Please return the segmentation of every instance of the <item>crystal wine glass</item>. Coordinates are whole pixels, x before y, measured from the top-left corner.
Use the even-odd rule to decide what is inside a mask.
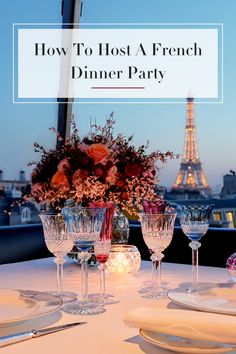
[[[201,245],[200,241],[203,236],[207,233],[209,225],[209,220],[211,213],[213,205],[204,205],[206,206],[198,205],[178,205],[177,209],[179,213],[180,222],[183,233],[188,237],[191,242],[189,244],[192,250],[192,272],[193,276],[192,281],[192,288],[188,290],[190,291],[197,288],[199,280],[198,254],[198,250]]]
[[[73,242],[69,235],[67,234],[63,215],[58,213],[42,213],[38,216],[40,216],[42,222],[44,233],[44,237],[46,245],[50,252],[52,252],[56,257],[54,261],[57,265],[57,292],[51,292],[55,295],[61,298],[63,302],[70,301],[76,299],[77,294],[71,292],[67,292],[63,291],[63,265],[65,262],[65,255],[71,250],[73,246]]]
[[[161,284],[161,261],[164,256],[162,252],[168,247],[171,242],[173,234],[176,215],[176,213],[170,213],[167,212],[158,214],[144,213],[140,214],[141,225],[142,229],[143,238],[149,249],[151,249],[153,252],[150,258],[152,260],[153,278],[153,283],[151,287],[142,296],[146,298],[150,298],[159,299],[163,298],[167,296],[167,289],[164,289]]]
[[[98,268],[100,272],[100,294],[90,294],[91,298],[94,297],[94,298],[99,297],[101,304],[107,305],[112,304],[119,302],[119,300],[112,295],[106,293],[106,284],[105,277],[106,263],[109,257],[111,250],[111,245],[112,231],[114,212],[115,207],[114,203],[110,202],[99,202],[95,203],[90,203],[90,206],[97,207],[101,207],[106,208],[104,219],[100,235],[98,239],[94,245],[94,251],[96,258],[99,262],[99,266]]]
[[[163,214],[165,211],[167,206],[167,210],[169,210],[166,201],[163,199],[159,199],[154,201],[144,200],[142,204],[143,208],[143,212],[149,214]],[[144,293],[149,292],[152,287],[153,289],[153,285],[155,282],[155,268],[159,267],[158,266],[157,261],[153,262],[152,263],[152,280],[150,281],[145,282],[143,287],[140,289],[140,293]],[[148,252],[153,253],[153,252],[150,248]]]
[[[88,298],[88,264],[87,262],[91,256],[89,252],[97,239],[98,239],[101,231],[105,210],[104,208],[85,208],[77,206],[71,208],[64,208],[63,212],[64,214],[68,232],[74,242],[74,244],[80,252],[78,255],[81,261],[82,277],[82,301],[71,302],[65,305],[63,309],[65,312],[74,314],[89,315],[98,314],[104,312],[105,310],[98,302]]]

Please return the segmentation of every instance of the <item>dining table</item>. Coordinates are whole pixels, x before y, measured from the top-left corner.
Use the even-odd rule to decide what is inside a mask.
[[[133,354],[146,353],[150,354],[155,353],[166,354],[171,352],[147,342],[140,337],[138,329],[129,327],[124,322],[124,317],[130,311],[141,306],[169,309],[180,307],[167,298],[159,300],[145,298],[141,296],[141,289],[151,281],[151,262],[142,260],[140,270],[134,273],[107,273],[106,284],[108,293],[111,293],[121,300],[118,304],[106,305],[106,312],[96,315],[87,316],[67,314],[60,309],[52,313],[15,323],[0,324],[0,336],[36,329],[80,321],[84,321],[87,323],[72,328],[1,348],[1,354],[15,353],[20,354],[64,354],[68,353],[83,354],[122,354],[126,353]],[[23,289],[44,292],[55,290],[56,286],[56,265],[51,257],[23,262],[0,265],[0,276],[1,288],[18,289]],[[191,282],[192,276],[191,265],[168,263],[163,262],[162,273],[163,283],[171,289],[175,288],[186,282]],[[68,258],[64,266],[64,290],[76,292],[81,296],[81,266]],[[227,283],[230,279],[226,269],[222,268],[200,266],[199,272],[200,280],[206,282]],[[99,293],[99,269],[91,266],[89,270],[89,293]]]

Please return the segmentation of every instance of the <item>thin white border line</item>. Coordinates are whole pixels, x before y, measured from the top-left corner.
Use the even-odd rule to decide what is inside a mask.
[[[153,25],[157,25],[161,26],[166,25],[191,25],[197,25],[202,26],[200,25],[209,26],[216,25],[223,26],[223,24],[222,22],[216,23],[199,23],[201,22],[193,23],[182,22],[176,23],[157,22],[151,23],[102,23],[104,22],[98,23],[81,22],[79,23],[60,23],[54,22],[56,23],[49,23],[39,22],[31,23],[24,22],[20,23],[13,23],[13,25],[26,25],[24,26],[31,25],[61,25],[59,26],[68,25],[131,25],[147,25],[145,26]]]
[[[12,31],[13,49],[12,47],[13,51],[12,64],[13,68],[12,66],[13,71],[12,84],[13,84],[12,88],[13,92],[12,90],[13,97],[12,95],[13,101],[13,105],[15,102],[15,94],[14,90],[15,84],[15,64],[14,66],[15,55],[14,46],[15,48],[14,41],[14,36],[15,28],[14,30],[14,25],[13,23]]]
[[[224,39],[223,35],[224,27],[222,23],[221,34],[221,49],[222,53],[221,54],[221,92],[222,104],[224,101],[224,70],[223,72],[224,64],[223,66],[224,62]]]
[[[49,25],[51,26],[58,25],[61,27],[64,25],[81,25],[79,26],[94,25],[104,26],[113,25],[130,25],[128,26],[136,25],[140,25],[149,26],[153,25],[160,26],[166,25],[167,26],[180,26],[182,25],[187,26],[191,25],[196,26],[217,26],[221,27],[221,71],[221,100],[216,102],[208,101],[210,102],[204,101],[195,101],[196,104],[224,104],[223,95],[223,57],[223,23],[167,23],[163,22],[155,23],[157,22],[151,23],[72,23],[42,23],[36,23],[13,23],[13,83],[13,104],[57,104],[68,103],[67,101],[63,102],[56,102],[52,101],[44,102],[33,101],[17,102],[15,99],[15,92],[14,87],[15,89],[14,81],[15,75],[14,77],[15,72],[14,67],[14,38],[15,26],[24,25],[24,26],[37,25]],[[171,101],[149,102],[148,101],[144,102],[128,102],[130,101],[125,102],[119,101],[121,102],[105,102],[107,101],[99,102],[94,101],[88,102],[83,102],[73,101],[73,104],[186,104],[186,101],[180,102]],[[57,97],[55,100],[59,99]]]
[[[73,101],[72,105],[73,104],[185,104],[186,106],[186,97],[184,102],[180,101],[182,102],[177,101],[177,102],[172,101],[168,102],[169,101],[151,102],[153,101],[147,102],[123,102],[124,101],[116,102],[112,102],[114,101],[108,102],[110,101],[104,102],[98,102],[94,101],[90,102],[83,102]],[[13,103],[20,104],[58,104],[69,103],[65,101],[61,102],[47,101],[49,102],[43,102],[31,101],[33,102],[28,101],[22,102],[23,101],[18,102],[16,101]],[[194,101],[195,104],[221,104],[224,102],[222,101],[218,101],[214,102],[208,101]]]

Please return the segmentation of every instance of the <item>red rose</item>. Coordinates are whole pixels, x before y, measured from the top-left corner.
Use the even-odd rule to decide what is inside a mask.
[[[121,195],[121,199],[123,200],[127,200],[125,201],[129,200],[129,194],[126,192],[122,192]]]
[[[80,163],[83,167],[87,167],[87,166],[89,163],[89,158],[86,156],[82,156],[84,157],[80,157]]]
[[[96,169],[95,167],[94,174],[96,177],[102,177],[104,173],[104,171],[101,167],[97,167]]]
[[[132,164],[127,164],[127,166],[125,168],[125,172],[127,176],[132,177],[138,177],[140,175],[141,171],[141,167],[136,163]]]
[[[122,179],[120,175],[121,174],[116,174],[116,178],[115,185],[120,188],[123,188],[125,184],[125,181],[123,180]]]

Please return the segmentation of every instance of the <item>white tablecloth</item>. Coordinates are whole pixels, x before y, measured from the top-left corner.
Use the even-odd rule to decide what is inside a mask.
[[[124,325],[123,320],[125,314],[132,309],[141,306],[153,306],[165,308],[169,305],[173,308],[179,306],[172,304],[167,300],[156,301],[142,298],[139,294],[139,290],[143,283],[151,279],[151,262],[142,262],[141,270],[133,275],[126,274],[122,275],[112,274],[107,277],[107,291],[120,298],[120,303],[107,306],[107,311],[103,314],[92,316],[81,316],[71,315],[59,312],[6,328],[0,327],[0,336],[13,332],[20,332],[28,329],[43,327],[54,324],[60,324],[79,321],[87,321],[87,324],[39,338],[9,346],[1,349],[1,354],[15,353],[20,354],[64,354],[68,353],[83,354],[121,354],[128,353],[133,354],[146,353],[150,354],[155,353],[171,353],[147,343],[139,337],[138,331]],[[41,291],[54,290],[56,286],[56,267],[52,258],[37,260],[0,266],[0,280],[2,288],[29,289]],[[186,265],[171,264],[163,263],[163,281],[171,288],[177,287],[181,283],[191,281],[191,267]],[[66,263],[64,274],[65,280],[63,289],[79,292],[81,288],[80,267],[73,263]],[[202,281],[219,282],[227,282],[229,278],[225,269],[205,267],[200,267],[200,277]],[[97,269],[89,268],[89,293],[99,292],[99,274]]]

